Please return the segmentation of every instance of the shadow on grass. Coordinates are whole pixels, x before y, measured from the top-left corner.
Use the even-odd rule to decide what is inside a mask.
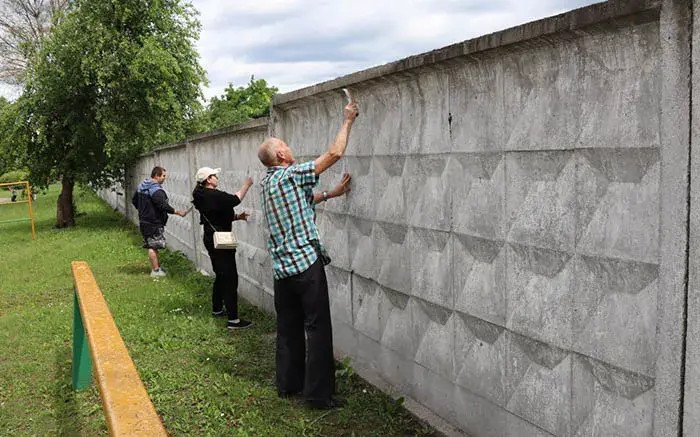
[[[191,292],[187,295],[181,295],[170,297],[162,297],[159,301],[159,305],[165,313],[176,313],[184,317],[194,317],[198,319],[207,318],[212,318],[212,296],[213,278],[200,276],[199,278],[189,276],[181,278],[186,284],[189,279],[192,286],[188,287]],[[270,333],[276,330],[276,321],[275,317],[256,307],[239,294],[238,303],[239,316],[244,319],[252,321],[254,325],[250,330],[234,331],[228,330],[224,332],[230,335],[244,335],[255,330],[257,336],[262,336],[266,339],[272,338],[274,342],[274,335],[270,337]],[[221,326],[225,325],[226,317],[216,318]]]
[[[57,435],[64,436],[71,436],[80,435],[81,431],[83,427],[81,422],[75,393],[72,389],[72,356],[70,347],[59,347],[56,353],[56,356],[54,408],[57,425]]]
[[[212,368],[218,374],[227,374],[233,377],[255,382],[263,385],[271,390],[275,390],[275,380],[274,355],[270,356],[269,352],[259,352],[262,350],[271,346],[260,341],[253,346],[251,341],[251,348],[236,346],[234,351],[230,353],[220,353],[198,354],[198,360],[205,366]]]
[[[86,214],[76,218],[76,228],[56,228],[56,217],[49,217],[35,218],[34,222],[37,234],[50,231],[58,231],[69,232],[74,230],[105,231],[114,232],[134,230],[131,237],[135,243],[142,244],[141,238],[138,235],[134,226],[131,222],[124,218],[110,214],[97,212]],[[0,228],[4,232],[13,233],[20,235],[25,232],[31,241],[31,225],[28,216],[17,217],[26,221],[1,222],[4,220],[0,215]]]
[[[83,229],[101,231],[106,230],[112,232],[126,230],[132,230],[135,228],[134,224],[124,217],[114,212],[99,212],[91,211],[76,218],[76,227]]]
[[[148,278],[148,276],[145,276],[150,274],[151,269],[149,265],[140,262],[138,263],[132,263],[126,264],[119,266],[119,270],[124,273],[131,275],[145,275],[144,278]]]
[[[17,222],[9,222],[2,223],[2,219],[0,219],[0,232],[19,236],[22,235],[28,241],[32,241],[31,225],[29,221]],[[35,230],[39,228],[37,222],[35,222]]]

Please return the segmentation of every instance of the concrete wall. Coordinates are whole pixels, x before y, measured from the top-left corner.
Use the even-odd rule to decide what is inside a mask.
[[[269,132],[285,139],[302,161],[324,152],[342,122],[343,86],[352,88],[362,109],[344,160],[321,177],[320,189],[332,188],[344,170],[353,174],[353,190],[348,196],[319,205],[317,223],[334,262],[328,269],[337,353],[351,356],[361,373],[387,381],[394,393],[408,396],[472,436],[644,436],[697,435],[700,421],[700,326],[698,293],[687,293],[699,288],[697,267],[688,268],[688,253],[698,253],[697,186],[690,190],[691,174],[699,165],[689,151],[697,136],[691,116],[691,73],[700,33],[690,11],[698,6],[684,0],[609,1],[275,97],[271,118],[195,137],[146,156],[133,171],[124,197],[102,192],[113,205],[129,200],[136,183],[156,164],[168,168],[167,190],[176,208],[187,206],[196,168],[205,165],[223,168],[223,189],[234,192],[248,173],[258,180],[262,170],[256,157],[257,146]],[[251,212],[251,222],[234,224],[242,242],[238,253],[241,294],[272,311],[272,275],[256,188],[240,208]],[[183,219],[174,217],[168,227],[169,242],[209,271],[195,214]],[[118,205],[134,220],[133,207]]]
[[[131,204],[131,198],[139,183],[150,176],[152,168],[157,165],[166,168],[168,176],[164,186],[172,206],[176,209],[188,209],[191,205],[191,193],[195,184],[194,175],[199,166],[222,167],[220,188],[229,192],[234,192],[238,190],[249,171],[260,171],[261,169],[256,157],[258,145],[266,138],[268,130],[268,119],[264,118],[228,128],[197,135],[184,141],[157,149],[153,153],[142,156],[137,165],[129,171],[127,181],[112,188],[99,191],[99,195],[133,222],[138,225],[137,211]],[[199,268],[208,273],[212,273],[211,264],[201,241],[201,227],[198,213],[195,211],[184,218],[174,215],[170,215],[166,231],[169,249],[182,251],[187,257],[195,261]],[[241,222],[236,222],[236,230],[242,241],[239,257],[248,245],[253,244],[252,240],[254,233],[260,234],[258,223],[259,216],[254,213],[249,222],[252,224],[241,228]],[[259,203],[253,190],[245,201],[243,207],[250,211],[251,206]],[[256,244],[264,249],[264,241],[261,236]],[[246,274],[247,269],[241,273]]]

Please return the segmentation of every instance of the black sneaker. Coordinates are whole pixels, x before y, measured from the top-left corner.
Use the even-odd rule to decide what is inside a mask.
[[[212,312],[212,316],[217,317],[227,316],[227,311],[222,309],[221,311],[214,311]]]
[[[284,390],[280,390],[279,392],[278,390],[278,397],[285,399],[301,398],[301,391],[298,391],[292,392]]]
[[[227,329],[231,329],[235,330],[238,329],[242,329],[250,327],[252,324],[252,322],[241,319],[240,318],[238,322],[228,321],[227,324]]]

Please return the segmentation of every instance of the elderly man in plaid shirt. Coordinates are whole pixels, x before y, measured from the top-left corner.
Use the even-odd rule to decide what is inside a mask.
[[[272,257],[274,280],[274,298],[277,317],[276,378],[278,393],[282,398],[301,394],[310,407],[321,409],[339,408],[340,402],[332,397],[335,387],[335,371],[328,289],[324,266],[330,261],[321,243],[315,221],[314,204],[339,196],[349,191],[350,176],[346,173],[339,184],[330,192],[312,193],[320,175],[338,161],[344,154],[352,126],[359,113],[355,101],[350,101],[344,110],[344,121],[334,141],[326,152],[313,161],[297,164],[288,145],[278,138],[269,138],[260,145],[258,157],[267,168],[266,176],[261,180],[261,202],[269,230],[268,249]],[[308,339],[305,343],[305,330]]]

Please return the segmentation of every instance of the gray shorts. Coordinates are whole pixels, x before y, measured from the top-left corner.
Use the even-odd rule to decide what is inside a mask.
[[[166,241],[164,233],[164,228],[161,227],[152,231],[147,234],[142,231],[143,238],[144,242],[142,247],[146,249],[153,249],[157,250],[166,248]]]

